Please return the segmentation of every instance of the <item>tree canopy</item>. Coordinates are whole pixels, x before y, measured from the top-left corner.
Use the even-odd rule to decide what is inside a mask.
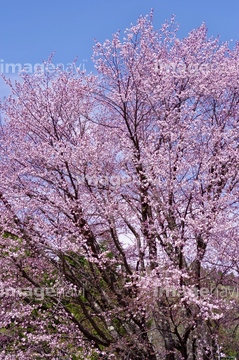
[[[178,39],[174,20],[165,23],[160,30],[154,30],[152,15],[139,18],[137,24],[126,30],[124,34],[116,33],[111,40],[95,44],[93,56],[97,74],[46,69],[32,74],[23,73],[19,82],[11,85],[12,95],[0,105],[4,120],[2,125],[0,143],[0,244],[1,286],[0,309],[0,351],[2,359],[60,359],[203,360],[218,359],[220,354],[239,356],[238,314],[239,201],[239,44],[232,50],[228,44],[208,37],[205,24],[189,33],[186,38]]]

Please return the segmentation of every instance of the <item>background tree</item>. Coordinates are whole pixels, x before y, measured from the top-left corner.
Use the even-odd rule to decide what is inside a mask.
[[[22,81],[12,85],[12,96],[1,105],[5,116],[1,139],[1,167],[0,190],[1,212],[1,279],[3,292],[1,300],[2,356],[34,359],[60,357],[66,359],[179,359],[216,359],[221,351],[236,355],[236,343],[230,344],[229,338],[232,332],[238,340],[237,326],[238,310],[238,109],[239,98],[238,87],[238,45],[232,50],[217,40],[207,38],[205,24],[193,31],[183,40],[177,39],[174,21],[164,24],[159,32],[154,30],[151,17],[140,17],[137,24],[126,31],[124,39],[117,33],[103,44],[95,43],[94,59],[98,75],[57,71],[22,75]],[[9,286],[16,291],[9,295]],[[224,331],[225,323],[231,331]]]

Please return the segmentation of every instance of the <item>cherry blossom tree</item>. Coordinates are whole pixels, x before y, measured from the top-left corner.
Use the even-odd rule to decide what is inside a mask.
[[[231,50],[227,43],[221,44],[218,39],[208,39],[205,24],[193,31],[184,39],[179,40],[174,20],[164,24],[160,30],[154,30],[152,16],[143,17],[122,36],[117,32],[111,40],[95,44],[93,58],[98,74],[76,73],[58,70],[40,71],[32,75],[22,74],[21,81],[11,85],[12,95],[0,105],[4,119],[1,135],[0,217],[1,239],[1,326],[0,341],[2,358],[33,359],[109,359],[156,360],[217,359],[221,353],[237,355],[239,337],[237,327],[239,309],[238,296],[238,227],[239,107],[238,70],[239,46]]]

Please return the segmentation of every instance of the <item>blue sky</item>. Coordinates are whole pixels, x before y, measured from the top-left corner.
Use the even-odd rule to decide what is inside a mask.
[[[3,70],[6,63],[18,63],[22,64],[29,63],[33,65],[47,59],[51,52],[56,51],[52,62],[66,64],[78,57],[77,63],[90,71],[92,70],[91,57],[94,38],[102,42],[119,29],[123,31],[127,27],[136,22],[139,15],[144,15],[150,12],[151,8],[154,8],[154,20],[155,28],[159,28],[166,19],[170,19],[172,14],[176,14],[176,21],[180,24],[179,36],[184,38],[191,29],[200,26],[202,22],[206,22],[210,36],[220,36],[222,40],[239,40],[239,0],[133,0],[70,0],[62,2],[55,0],[17,0],[5,1],[1,0],[0,5],[0,64]],[[6,88],[0,80],[0,97],[6,93]]]

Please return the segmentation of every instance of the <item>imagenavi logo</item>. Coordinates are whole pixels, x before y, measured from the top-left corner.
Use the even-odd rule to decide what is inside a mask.
[[[28,63],[20,64],[22,63],[5,62],[4,59],[0,59],[0,74],[8,75],[9,74],[18,74],[22,72],[29,73],[29,74],[37,72],[51,72],[51,73],[57,70],[58,69],[62,71],[73,72],[85,71],[86,69],[86,64],[87,60],[83,59],[81,63],[78,64],[75,62],[65,64],[63,63],[59,63],[55,64],[51,62],[35,63],[36,64]]]

